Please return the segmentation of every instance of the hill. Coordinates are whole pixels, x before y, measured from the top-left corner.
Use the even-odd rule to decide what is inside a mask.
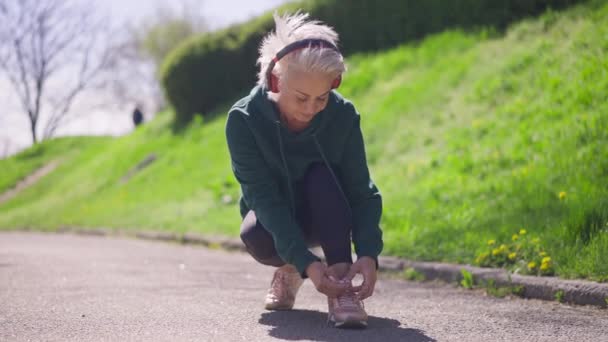
[[[361,114],[371,172],[384,197],[383,227],[387,253],[422,260],[473,262],[488,249],[488,240],[510,243],[523,228],[528,236],[538,238],[560,276],[608,280],[608,175],[608,2],[595,0],[562,12],[552,12],[515,24],[503,33],[488,29],[474,32],[448,31],[386,51],[349,57],[349,68],[339,92],[352,99]],[[0,227],[52,230],[62,226],[105,227],[199,232],[237,236],[240,220],[236,203],[240,192],[231,172],[224,137],[224,112],[209,122],[198,120],[177,134],[170,129],[172,114],[167,111],[129,136],[118,138],[67,138],[51,140],[0,163],[0,192],[47,162],[61,157],[62,163],[55,171],[9,201],[0,204]],[[153,154],[156,160],[135,173],[136,165]]]

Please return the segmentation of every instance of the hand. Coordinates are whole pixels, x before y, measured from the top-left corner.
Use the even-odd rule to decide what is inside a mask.
[[[376,263],[373,258],[364,256],[360,258],[351,266],[349,271],[345,278],[350,284],[351,280],[355,277],[357,273],[362,275],[364,279],[362,285],[353,287],[353,289],[357,294],[358,300],[363,300],[371,296],[374,290],[377,277]]]
[[[351,288],[351,283],[344,281],[340,282],[334,274],[333,275],[327,266],[321,262],[316,261],[310,264],[306,269],[306,273],[313,283],[318,292],[325,294],[329,297],[334,298],[342,294]]]

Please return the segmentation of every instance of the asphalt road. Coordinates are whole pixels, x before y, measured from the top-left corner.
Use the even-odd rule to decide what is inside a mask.
[[[278,340],[299,341],[574,341],[608,341],[608,311],[591,307],[574,307],[552,302],[518,299],[498,299],[449,285],[408,282],[384,278],[379,281],[375,295],[365,303],[370,317],[368,330],[340,330],[326,326],[326,301],[307,280],[296,301],[296,310],[289,312],[271,312],[263,310],[263,301],[273,270],[257,264],[245,254],[158,242],[131,239],[53,234],[19,233],[0,233],[0,341],[274,341]]]

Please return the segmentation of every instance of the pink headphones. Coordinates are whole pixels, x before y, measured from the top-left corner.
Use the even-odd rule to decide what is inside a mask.
[[[267,83],[270,91],[274,93],[279,93],[278,84],[278,77],[271,72],[278,61],[286,55],[294,51],[301,49],[310,47],[327,48],[334,50],[339,53],[341,53],[336,46],[326,40],[318,39],[305,39],[289,44],[279,51],[269,64],[266,73]],[[332,83],[332,89],[338,88],[341,82],[341,76],[338,76]]]

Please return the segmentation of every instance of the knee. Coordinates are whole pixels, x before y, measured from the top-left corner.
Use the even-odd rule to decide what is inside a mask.
[[[273,257],[276,254],[274,246],[274,241],[271,235],[262,227],[254,223],[248,222],[245,220],[241,227],[240,238],[249,252],[256,257],[264,259]]]
[[[254,246],[258,244],[259,243],[255,243],[263,238],[262,237],[260,233],[256,228],[255,224],[251,225],[250,224],[246,224],[246,222],[243,222],[242,227],[241,225],[240,237],[243,243],[247,246]]]
[[[256,231],[257,219],[253,211],[249,211],[247,215],[244,218],[241,224],[240,229],[240,237],[244,244],[248,246],[248,242],[255,238]]]

